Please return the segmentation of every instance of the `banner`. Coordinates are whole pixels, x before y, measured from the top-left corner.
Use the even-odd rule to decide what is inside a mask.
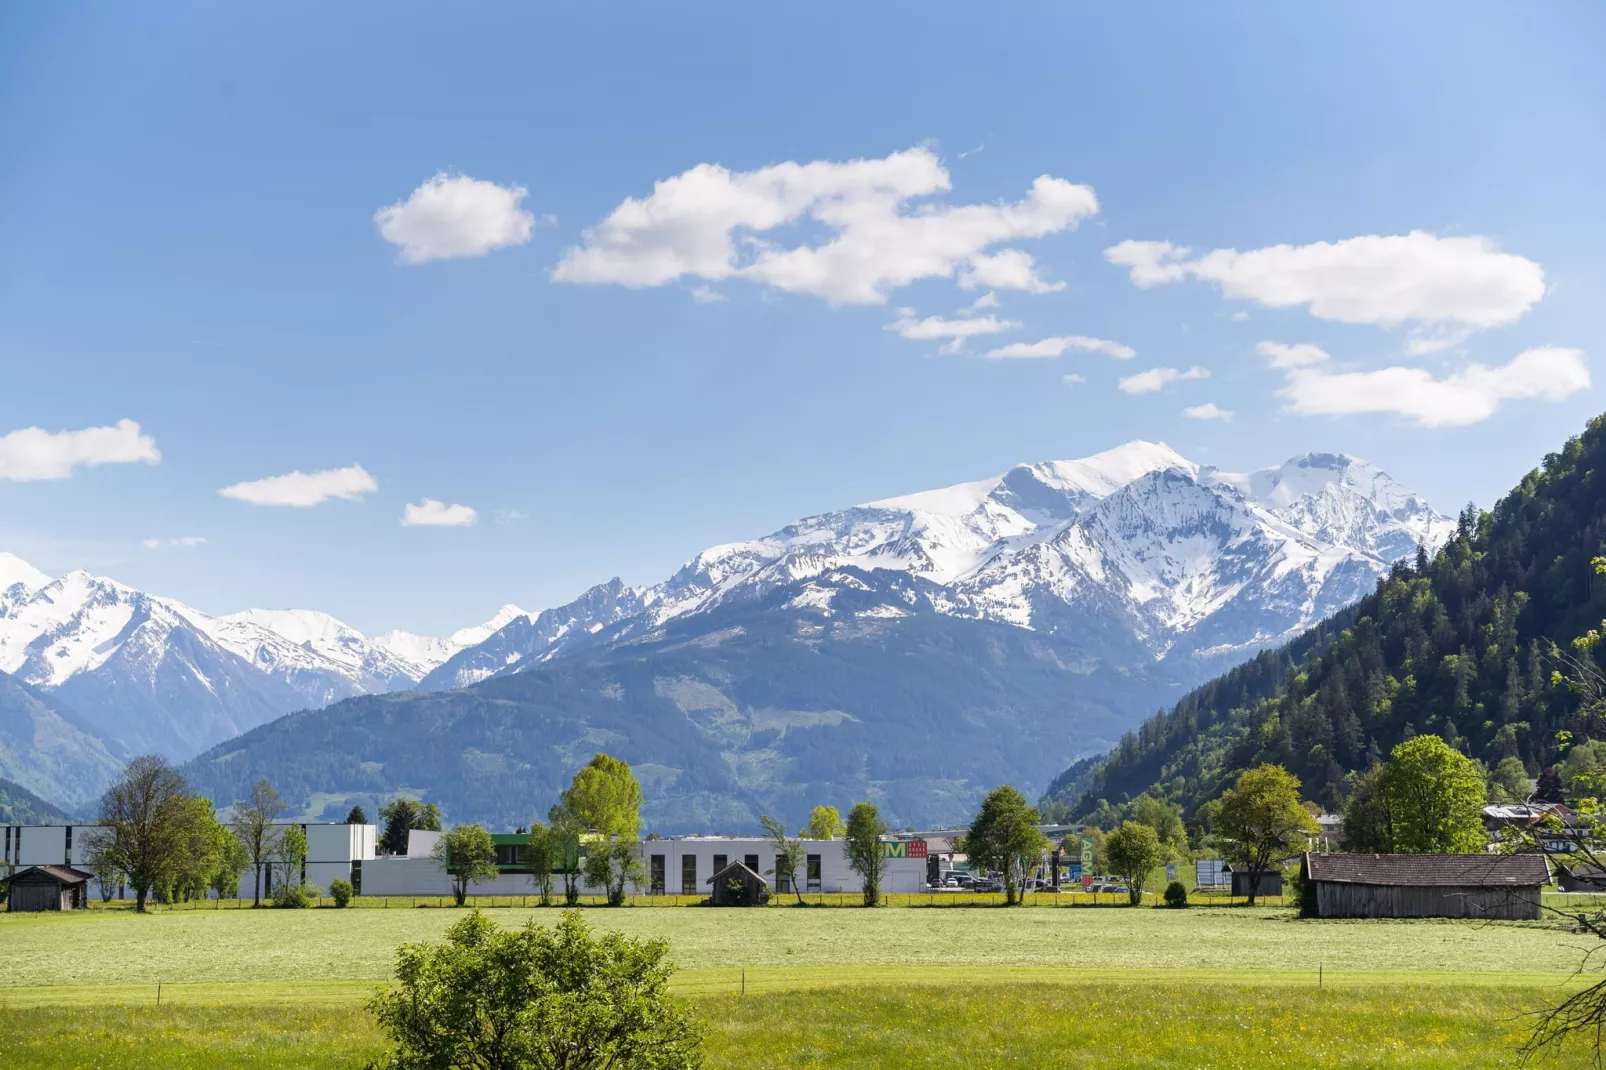
[[[1091,838],[1083,837],[1081,840],[1081,865],[1091,868],[1093,866],[1094,858],[1094,843]]]

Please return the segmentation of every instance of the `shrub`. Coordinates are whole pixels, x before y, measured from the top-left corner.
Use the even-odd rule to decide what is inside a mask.
[[[1188,906],[1187,891],[1184,885],[1179,881],[1171,881],[1165,889],[1164,894],[1165,906],[1173,908],[1184,908]]]
[[[273,906],[281,908],[304,909],[312,906],[321,893],[316,886],[306,883],[297,883],[285,882],[275,888],[272,898]]]
[[[330,894],[334,901],[335,908],[344,908],[348,906],[354,893],[353,885],[345,879],[337,878],[331,883]]]
[[[666,961],[668,945],[660,940],[637,940],[612,932],[593,937],[578,911],[566,911],[555,929],[545,929],[532,920],[519,930],[501,930],[477,909],[447,929],[444,944],[403,944],[397,955],[397,988],[374,998],[368,1006],[396,1047],[374,1066],[396,1070],[430,1067],[564,1067],[573,1070],[600,1070],[605,1067],[639,1067],[654,1070],[690,1070],[703,1066],[703,1026],[667,989],[673,966]]]

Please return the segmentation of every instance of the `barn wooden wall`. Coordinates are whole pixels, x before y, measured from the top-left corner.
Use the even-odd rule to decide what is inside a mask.
[[[1424,887],[1383,886],[1317,881],[1316,885],[1318,917],[1440,917],[1521,920],[1540,918],[1540,888]]]

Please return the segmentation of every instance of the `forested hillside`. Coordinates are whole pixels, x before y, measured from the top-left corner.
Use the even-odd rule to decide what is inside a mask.
[[[72,820],[69,815],[14,782],[0,778],[0,824],[49,824],[66,823]]]
[[[1606,416],[1533,471],[1489,512],[1463,511],[1455,534],[1436,556],[1398,565],[1373,593],[1279,651],[1266,653],[1193,692],[1125,737],[1105,759],[1067,769],[1052,785],[1044,804],[1052,813],[1085,815],[1149,791],[1182,804],[1189,815],[1247,766],[1279,762],[1301,777],[1307,797],[1336,807],[1347,790],[1346,778],[1372,765],[1403,739],[1431,732],[1491,766],[1506,757],[1519,757],[1532,775],[1558,758],[1557,732],[1566,728],[1582,739],[1602,735],[1602,725],[1583,723],[1570,691],[1550,684],[1549,642],[1566,644],[1606,616],[1606,591],[1590,566],[1606,539]]]

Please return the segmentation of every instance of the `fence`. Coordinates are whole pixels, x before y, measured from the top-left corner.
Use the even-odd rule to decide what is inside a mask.
[[[889,893],[882,897],[883,905],[895,908],[932,909],[958,909],[1004,905],[1003,893],[977,893],[962,891],[934,891],[925,893]],[[1024,896],[1022,907],[1037,909],[1116,907],[1130,904],[1127,893],[1033,892]],[[412,909],[456,907],[453,896],[354,896],[350,901],[350,909]],[[205,899],[169,904],[149,902],[150,909],[164,911],[252,909],[251,898],[228,899]],[[540,896],[468,896],[464,906],[488,909],[541,909]],[[703,895],[629,895],[626,901],[631,907],[648,908],[690,907],[705,902]],[[862,907],[863,899],[860,893],[805,893],[801,900],[811,907]],[[1190,907],[1247,907],[1247,897],[1197,893],[1189,895]],[[1294,905],[1293,896],[1258,896],[1256,906],[1285,907]],[[769,907],[795,906],[799,898],[792,893],[773,893]],[[95,909],[133,909],[131,900],[91,901]],[[577,901],[577,906],[596,907],[607,905],[605,896],[584,895]],[[1141,905],[1154,907],[1162,902],[1160,893],[1144,893]],[[333,907],[335,901],[327,896],[314,900],[316,907]],[[561,893],[552,896],[550,907],[567,906]]]

